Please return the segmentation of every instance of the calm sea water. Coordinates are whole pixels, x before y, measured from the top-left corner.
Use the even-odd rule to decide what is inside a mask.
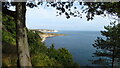
[[[56,33],[61,34],[69,34],[66,36],[60,36],[47,38],[47,40],[45,42],[48,47],[52,45],[50,44],[54,44],[56,49],[64,47],[62,48],[64,48],[68,49],[71,54],[73,55],[74,61],[78,63],[79,65],[80,63],[80,66],[92,65],[90,61],[88,60],[96,59],[92,57],[94,52],[95,52],[96,49],[91,45],[95,42],[94,41],[96,38],[101,36],[99,31],[60,31]]]

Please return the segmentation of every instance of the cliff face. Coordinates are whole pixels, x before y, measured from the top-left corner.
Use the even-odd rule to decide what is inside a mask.
[[[65,34],[61,34],[51,33],[45,33],[44,31],[50,32],[48,31],[53,32],[58,31],[56,30],[48,30],[42,29],[44,30],[38,29],[28,29],[34,32],[35,34],[35,32],[39,33],[40,38],[41,36],[42,41],[40,42],[44,42],[46,39],[46,38],[50,37],[61,36],[65,36]],[[40,32],[40,30],[41,30],[41,31]],[[43,32],[42,33],[42,31],[43,31]]]
[[[42,33],[44,34],[39,34],[39,35],[42,39],[41,43],[42,41],[43,43],[46,39],[46,38],[50,37],[61,36],[65,36],[65,34],[61,34],[49,33]]]

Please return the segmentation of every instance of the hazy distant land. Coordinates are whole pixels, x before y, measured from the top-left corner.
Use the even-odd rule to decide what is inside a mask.
[[[43,32],[58,32],[58,30],[48,29],[28,29],[30,30]]]

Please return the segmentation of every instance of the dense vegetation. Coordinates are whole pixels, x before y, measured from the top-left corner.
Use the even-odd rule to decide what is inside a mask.
[[[64,48],[59,48],[58,50],[54,48],[54,45],[50,45],[52,46],[48,48],[45,44],[41,42],[41,39],[38,34],[40,33],[36,31],[37,32],[30,31],[32,30],[27,30],[28,39],[30,54],[33,67],[34,66],[73,66],[78,67],[78,64],[73,61],[73,57],[72,56],[68,50]],[[2,63],[3,61],[3,66],[17,66],[17,51],[16,47],[17,49],[16,44],[16,25],[14,21],[14,18],[8,15],[4,15],[3,13],[2,24],[3,22],[2,30],[3,28],[2,33],[2,39],[3,47],[2,45],[3,58]]]

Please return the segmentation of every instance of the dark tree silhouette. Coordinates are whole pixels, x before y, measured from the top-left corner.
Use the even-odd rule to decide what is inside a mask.
[[[86,15],[88,16],[86,16],[88,20],[92,20],[95,15],[101,15],[106,16],[108,14],[112,16],[116,16],[120,18],[120,8],[117,8],[120,6],[120,2],[85,2],[84,5],[88,7],[86,8],[83,7],[83,11],[88,14]],[[114,9],[113,10],[113,8],[114,8]]]
[[[96,64],[102,64],[106,65],[104,64],[109,65],[111,66],[112,64],[112,68],[114,68],[115,65],[116,67],[115,62],[120,62],[120,24],[115,25],[115,24],[112,26],[103,27],[107,30],[103,31],[101,31],[102,35],[106,37],[104,38],[106,39],[98,37],[95,41],[96,42],[92,45],[98,50],[95,51],[97,52],[93,54],[97,57],[101,57],[103,58],[98,58],[100,59],[94,61],[93,63]]]

